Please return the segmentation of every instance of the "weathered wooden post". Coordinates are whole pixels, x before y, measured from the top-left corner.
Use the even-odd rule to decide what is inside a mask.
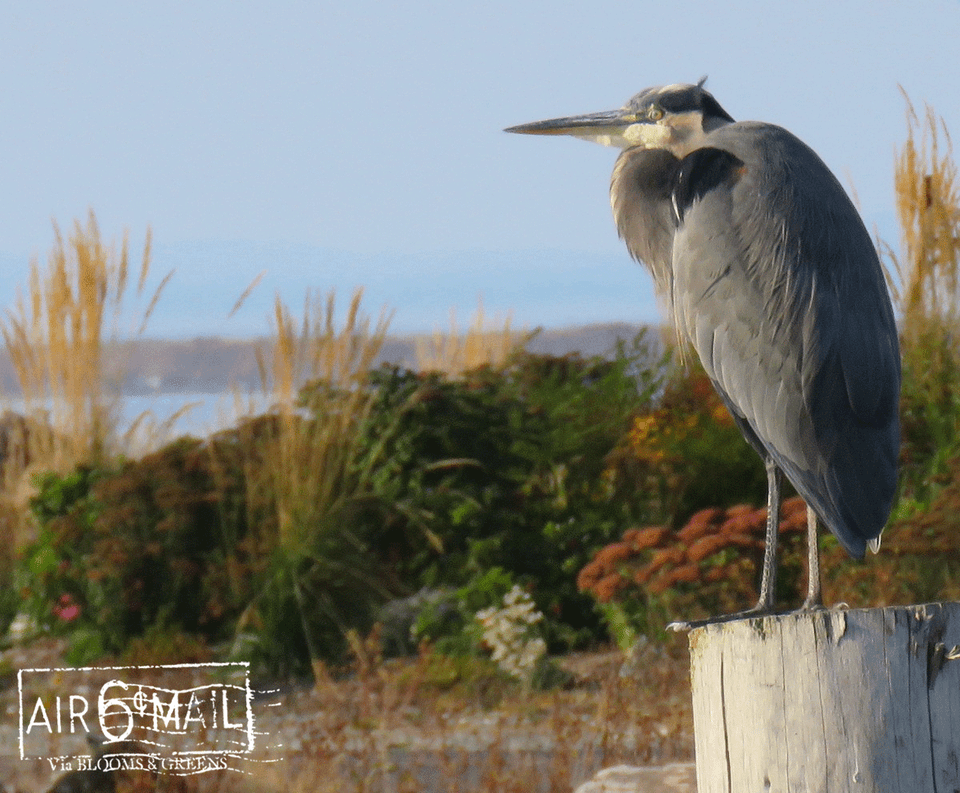
[[[859,793],[936,793],[960,789],[960,603],[939,603],[916,606],[855,610],[832,610],[739,620],[696,628],[690,633],[691,668],[698,793]]]

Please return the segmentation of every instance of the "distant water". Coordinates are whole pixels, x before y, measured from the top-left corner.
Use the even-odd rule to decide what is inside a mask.
[[[127,396],[123,398],[121,411],[123,428],[129,427],[140,415],[148,414],[157,425],[167,421],[179,411],[184,411],[172,424],[170,436],[174,438],[186,434],[203,437],[233,425],[243,409],[249,414],[263,412],[269,404],[264,394],[243,398],[245,405],[237,406],[235,395],[226,392],[220,393],[164,393],[148,396]],[[250,410],[252,401],[254,410]]]
[[[148,396],[124,396],[121,405],[121,430],[125,430],[142,415],[146,415],[148,421],[159,427],[181,411],[162,436],[164,442],[186,435],[201,438],[205,438],[216,432],[234,426],[241,417],[262,414],[270,407],[270,401],[265,393],[245,394],[238,401],[237,396],[229,392],[216,393],[164,393]]]
[[[227,389],[219,392],[177,392],[161,391],[151,394],[124,395],[120,404],[120,433],[125,432],[140,416],[145,416],[145,438],[155,438],[149,428],[162,426],[180,413],[162,435],[162,442],[186,435],[203,438],[234,425],[241,416],[260,415],[270,407],[269,395],[261,391],[250,391],[239,396]],[[597,355],[612,357],[619,341],[628,341],[637,336],[643,326],[629,323],[607,323],[595,325],[547,330],[537,334],[526,346],[531,353],[560,356],[576,352],[586,357]],[[411,366],[410,360],[415,357],[413,340],[397,337],[388,340],[389,354],[385,359]],[[0,409],[24,413],[23,401],[0,397]],[[651,363],[660,359],[659,333],[653,332],[646,339],[651,345]]]
[[[264,412],[270,404],[264,393],[245,395],[238,406],[236,396],[228,392],[218,393],[162,393],[144,396],[124,396],[120,404],[120,433],[125,433],[139,417],[147,438],[151,436],[151,427],[160,428],[181,410],[180,414],[160,436],[161,443],[186,435],[203,438],[235,424],[241,415],[254,415]],[[4,400],[0,408],[20,413],[24,410],[22,400]]]

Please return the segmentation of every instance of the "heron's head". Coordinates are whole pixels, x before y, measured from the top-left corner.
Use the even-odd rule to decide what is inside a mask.
[[[735,121],[703,86],[704,78],[696,85],[680,84],[649,88],[635,95],[620,109],[583,115],[559,118],[511,127],[504,131],[514,133],[548,135],[568,135],[623,149],[636,147],[666,149],[681,157],[699,146],[703,137],[715,128]]]

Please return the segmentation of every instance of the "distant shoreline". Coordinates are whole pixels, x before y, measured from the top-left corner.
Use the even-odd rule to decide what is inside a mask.
[[[215,396],[238,389],[242,392],[261,389],[262,385],[256,360],[256,348],[264,342],[263,338],[236,339],[216,337],[198,337],[186,340],[144,338],[133,341],[119,342],[117,352],[110,355],[113,382],[120,382],[120,396],[142,398],[178,394],[204,394]],[[526,346],[530,352],[558,356],[574,353],[587,357],[612,354],[618,341],[630,342],[641,330],[648,329],[651,344],[660,344],[660,328],[637,323],[613,322],[540,330]],[[376,364],[389,363],[411,368],[417,365],[417,345],[430,341],[434,334],[387,335]],[[0,395],[6,399],[15,399],[20,395],[12,365],[5,349],[0,349]]]

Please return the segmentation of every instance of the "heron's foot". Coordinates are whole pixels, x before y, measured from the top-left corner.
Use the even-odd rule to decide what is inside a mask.
[[[772,605],[758,603],[757,605],[745,610],[726,615],[722,615],[701,620],[671,622],[665,627],[669,632],[688,632],[694,629],[710,625],[727,623],[733,621],[774,615],[776,613]]]
[[[715,624],[721,624],[737,620],[768,616],[811,613],[829,610],[820,600],[805,600],[801,606],[793,611],[783,612],[777,612],[771,607],[764,607],[759,604],[749,609],[731,614],[700,620],[670,622],[665,628],[670,632],[688,632],[694,629]],[[834,609],[849,609],[849,605],[843,601],[833,606]]]

